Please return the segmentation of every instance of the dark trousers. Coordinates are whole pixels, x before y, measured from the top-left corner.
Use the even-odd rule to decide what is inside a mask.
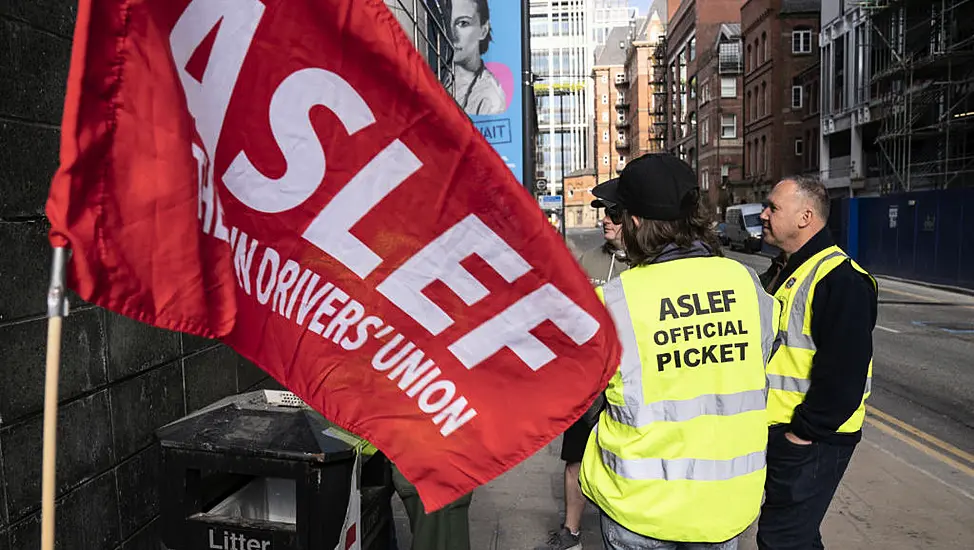
[[[412,550],[470,550],[470,544],[468,511],[472,500],[472,493],[467,494],[456,501],[435,512],[427,514],[415,488],[401,473],[393,464],[392,471],[392,478],[394,486],[402,501],[409,517],[412,534]]]
[[[849,463],[855,449],[855,445],[837,445],[820,442],[815,442],[809,445],[799,445],[791,442],[784,436],[789,427],[780,425],[770,427],[767,457],[767,477],[765,491],[765,500],[760,515],[757,542],[760,550],[802,550],[823,549],[820,526],[840,481]]]

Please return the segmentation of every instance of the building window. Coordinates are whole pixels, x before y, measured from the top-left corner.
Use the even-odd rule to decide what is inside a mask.
[[[765,82],[762,82],[761,87],[761,92],[758,99],[758,116],[762,117],[766,115],[768,110],[767,101],[767,87]]]
[[[768,55],[767,34],[764,32],[762,32],[761,39],[762,56],[764,61],[767,62],[768,60]]]
[[[601,115],[601,118],[602,122],[608,122],[609,120],[609,115],[607,111],[603,111]]]
[[[721,138],[726,139],[733,139],[737,137],[737,116],[734,114],[725,114],[721,116]]]
[[[721,182],[726,183],[729,178],[730,166],[729,164],[723,164],[721,167]]]
[[[769,164],[766,145],[767,145],[766,137],[762,136],[761,138],[760,153],[762,157],[762,161],[761,165],[762,173],[766,174],[768,171],[768,166]]]
[[[605,130],[607,131],[603,131],[602,137],[602,141],[604,142],[608,142],[609,140],[609,131]]]
[[[601,97],[601,103],[604,105],[608,104],[608,100],[609,98],[608,94],[602,94]]]
[[[696,57],[696,41],[695,37],[691,37],[689,41],[688,47],[689,51],[689,61],[693,61]]]
[[[803,107],[803,87],[797,85],[792,87],[792,96],[791,100],[792,108],[799,109]]]
[[[610,158],[609,155],[603,155],[602,160],[602,164],[608,167]]]
[[[701,190],[705,191],[709,190],[709,174],[707,170],[700,171],[700,177],[701,181],[700,186]]]
[[[608,75],[606,74],[602,74],[600,79],[601,83],[605,84],[608,83]]]
[[[807,54],[812,52],[812,31],[809,29],[797,29],[792,32],[792,52],[795,54]]]
[[[700,125],[701,133],[701,144],[705,145],[709,144],[710,138],[710,123],[709,118],[705,118],[701,119]]]
[[[736,77],[721,77],[721,98],[735,98],[737,95],[737,81]]]
[[[695,76],[690,78],[689,85],[689,97],[692,101],[697,98],[697,77]]]
[[[804,153],[804,144],[802,138],[796,138],[794,144],[795,151],[795,155],[801,157]]]
[[[747,64],[746,71],[749,72],[753,71],[755,65],[753,56],[754,54],[752,46],[749,43],[747,46]]]

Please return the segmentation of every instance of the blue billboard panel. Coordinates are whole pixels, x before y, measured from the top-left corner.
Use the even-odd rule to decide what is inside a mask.
[[[493,145],[520,182],[523,170],[523,132],[522,127],[523,99],[520,77],[522,73],[521,12],[520,2],[505,0],[453,0],[444,3],[449,19],[446,26],[454,45],[454,97],[484,136]]]

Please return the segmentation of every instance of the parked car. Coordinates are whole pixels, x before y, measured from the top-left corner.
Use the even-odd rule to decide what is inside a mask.
[[[726,222],[721,222],[716,225],[715,230],[717,234],[719,241],[722,246],[728,246],[729,243],[726,231]]]
[[[725,229],[728,245],[732,249],[739,248],[747,252],[755,252],[760,250],[762,245],[762,224],[760,218],[760,214],[763,209],[762,205],[758,203],[747,203],[728,207],[726,213]]]

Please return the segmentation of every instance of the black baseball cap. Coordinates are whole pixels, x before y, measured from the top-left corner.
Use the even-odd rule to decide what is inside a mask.
[[[592,192],[599,200],[592,203],[599,202],[623,208],[632,214],[649,220],[672,221],[686,217],[695,205],[699,193],[696,175],[687,163],[668,153],[649,153],[629,162],[617,179],[610,180],[594,188]]]
[[[611,199],[616,196],[618,186],[619,178],[613,178],[594,187],[591,192],[596,198],[590,203],[593,208],[613,208],[618,205]]]

